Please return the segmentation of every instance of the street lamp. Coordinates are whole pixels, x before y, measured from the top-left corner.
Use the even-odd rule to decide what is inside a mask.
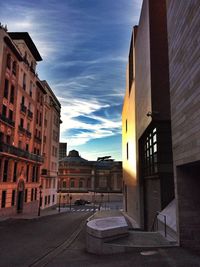
[[[41,209],[42,201],[42,185],[40,185],[39,188],[39,203],[38,212],[38,216],[40,216]]]
[[[59,207],[58,212],[60,212],[61,198],[61,190],[58,190],[59,194]]]

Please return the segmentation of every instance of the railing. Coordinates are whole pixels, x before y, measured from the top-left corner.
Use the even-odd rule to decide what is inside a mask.
[[[159,212],[156,212],[156,215],[155,215],[151,229],[151,231],[157,231],[159,230],[158,227],[159,229],[158,224],[158,215],[161,216],[163,216],[164,220],[164,236],[167,237],[167,216]]]
[[[23,104],[21,104],[21,111],[25,113],[26,113],[27,107]]]
[[[15,126],[15,122],[10,119],[6,117],[1,114],[0,115],[0,119],[5,122],[14,127]]]
[[[28,114],[27,114],[29,118],[31,118],[32,120],[33,116],[33,112],[31,112],[28,108]]]
[[[43,157],[35,154],[30,153],[27,151],[21,149],[17,147],[9,145],[5,143],[2,143],[1,141],[0,146],[0,152],[4,152],[7,153],[20,157],[28,159],[39,162],[44,162],[44,161]]]

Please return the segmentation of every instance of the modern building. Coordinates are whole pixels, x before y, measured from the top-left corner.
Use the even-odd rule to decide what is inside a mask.
[[[188,247],[200,251],[200,200],[199,196],[200,190],[200,182],[199,178],[200,168],[200,81],[200,44],[199,40],[200,32],[200,5],[199,1],[177,1],[167,0],[168,43],[169,49],[169,69],[170,85],[171,107],[172,136],[175,180],[175,190],[177,209],[177,219],[178,241],[181,246]]]
[[[43,162],[43,158],[41,154],[41,145],[37,141],[34,134],[37,123],[37,115],[36,117],[37,103],[36,94],[40,94],[42,99],[45,93],[38,85],[38,78],[36,74],[36,62],[43,60],[28,33],[9,33],[2,25],[0,28],[0,88],[0,133],[1,137],[0,150],[0,215],[6,215],[13,214],[17,212],[32,212],[38,209],[38,188],[40,184],[40,167]],[[40,132],[42,126],[39,124]]]
[[[68,156],[59,161],[59,171],[58,175],[59,179],[59,185],[58,187],[61,194],[61,203],[69,203],[69,198],[71,194],[80,193],[84,194],[89,192],[98,193],[110,192],[111,193],[122,193],[122,163],[111,160],[106,160],[107,156],[96,161],[89,161],[85,159],[80,156],[78,151],[73,150],[69,152]]]
[[[144,0],[138,27],[134,27],[131,41],[127,71],[127,80],[126,91],[122,114],[122,129],[123,143],[122,147],[123,155],[123,175],[124,205],[125,209],[129,215],[133,217],[140,227],[151,230],[157,212],[162,210],[174,199],[173,163],[171,137],[171,125],[169,80],[168,61],[167,31],[166,6],[165,0],[156,1],[148,0]]]
[[[61,106],[59,102],[50,87],[46,81],[42,81],[41,83],[46,93],[44,100],[44,107],[43,126],[44,124],[42,135],[43,140],[42,141],[43,146],[42,151],[44,159],[44,162],[42,166],[41,174],[42,196],[41,207],[42,209],[53,206],[57,203],[57,193],[58,171],[58,157],[59,145],[60,125],[61,121],[60,118],[60,114]]]
[[[67,156],[67,143],[59,143],[59,160],[60,160]]]

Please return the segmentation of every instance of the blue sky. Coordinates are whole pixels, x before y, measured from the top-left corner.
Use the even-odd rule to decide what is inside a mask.
[[[75,149],[79,151],[82,157],[93,160],[100,156],[109,155],[117,160],[121,160],[121,114],[125,85],[125,75],[132,27],[138,23],[142,0],[36,0],[32,1],[22,0],[0,0],[0,15],[1,23],[7,24],[9,31],[28,31],[44,60],[37,65],[40,80],[46,79],[62,105],[62,118],[60,141],[68,143],[68,150]]]

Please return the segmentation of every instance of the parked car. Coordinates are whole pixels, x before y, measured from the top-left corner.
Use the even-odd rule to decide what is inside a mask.
[[[90,202],[86,200],[82,199],[78,199],[73,203],[76,205],[81,205],[90,204]]]

